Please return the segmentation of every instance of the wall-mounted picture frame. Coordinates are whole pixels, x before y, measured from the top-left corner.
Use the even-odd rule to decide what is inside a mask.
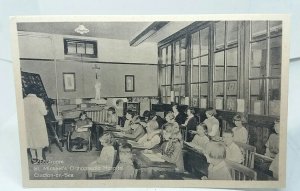
[[[134,92],[135,90],[135,79],[134,75],[125,75],[125,92]]]
[[[75,73],[63,73],[63,81],[64,91],[67,92],[71,92],[76,91],[76,78]]]

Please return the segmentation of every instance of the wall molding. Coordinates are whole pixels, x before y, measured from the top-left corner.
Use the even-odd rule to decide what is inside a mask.
[[[20,60],[24,60],[39,61],[54,61],[61,62],[74,61],[86,63],[90,63],[105,64],[114,64],[131,65],[147,65],[154,66],[158,67],[158,64],[154,63],[136,63],[120,62],[110,62],[98,61],[94,61],[90,60],[92,61],[82,60],[84,61],[73,59],[45,59],[29,58],[20,58]]]

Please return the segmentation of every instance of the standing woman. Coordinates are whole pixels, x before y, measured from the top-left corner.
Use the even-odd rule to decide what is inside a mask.
[[[31,158],[31,162],[34,164],[42,163],[46,161],[43,158],[42,152],[43,148],[49,146],[49,144],[46,124],[45,121],[44,116],[47,115],[47,112],[45,104],[41,98],[37,97],[37,94],[40,94],[39,90],[37,86],[33,84],[28,87],[26,91],[27,96],[24,99],[25,124],[27,137],[27,146],[30,150],[32,159]]]

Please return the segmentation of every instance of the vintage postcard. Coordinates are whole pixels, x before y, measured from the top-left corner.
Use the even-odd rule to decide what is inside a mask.
[[[241,15],[127,16],[21,16],[11,18],[11,30],[19,129],[23,183],[25,187],[199,187],[222,188],[264,188],[285,187],[286,152],[289,32],[289,17],[285,15],[245,15]]]

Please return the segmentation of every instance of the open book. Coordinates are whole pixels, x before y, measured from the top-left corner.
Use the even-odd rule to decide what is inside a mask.
[[[166,160],[162,159],[162,155],[159,153],[154,153],[156,154],[152,153],[151,154],[145,153],[143,153],[143,155],[147,157],[147,158],[153,162],[166,162],[164,161]]]

